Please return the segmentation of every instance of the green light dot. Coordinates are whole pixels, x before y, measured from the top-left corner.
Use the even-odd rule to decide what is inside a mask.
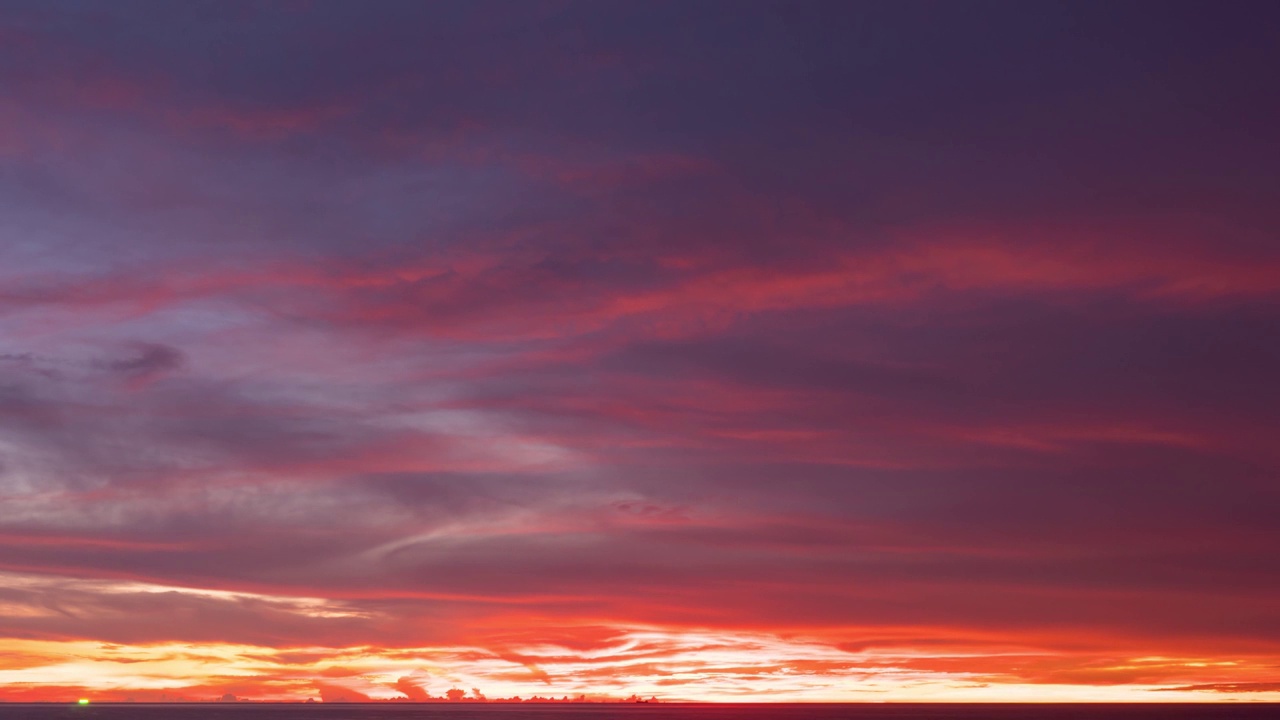
[[[78,700],[78,704],[82,705],[86,705],[90,702],[88,699],[82,698]]]

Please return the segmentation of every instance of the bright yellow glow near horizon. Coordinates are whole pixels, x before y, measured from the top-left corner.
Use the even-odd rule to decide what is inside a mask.
[[[941,653],[908,649],[852,652],[812,640],[786,639],[761,633],[675,632],[631,629],[604,648],[585,651],[551,645],[517,647],[513,657],[475,647],[372,648],[365,646],[276,648],[218,643],[117,645],[88,641],[15,641],[9,649],[13,654],[0,667],[0,699],[45,701],[80,697],[79,704],[91,703],[79,694],[93,692],[99,702],[213,701],[226,694],[257,701],[391,700],[429,695],[438,699],[451,689],[479,689],[489,698],[586,695],[594,699],[617,699],[635,695],[669,701],[874,702],[1148,702],[1279,701],[1280,693],[1269,688],[1278,658],[1271,656],[1220,658],[1141,655],[1110,659],[1026,650],[1011,654]]]

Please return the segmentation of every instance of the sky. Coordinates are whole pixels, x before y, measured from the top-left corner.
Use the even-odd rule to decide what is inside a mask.
[[[1280,132],[1280,15],[1274,2],[548,1],[333,2],[0,0],[0,700],[341,699],[549,696],[715,701],[1280,701]]]

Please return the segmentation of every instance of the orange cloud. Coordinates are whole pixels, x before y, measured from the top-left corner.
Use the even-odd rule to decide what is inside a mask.
[[[324,702],[364,702],[402,698],[418,701],[435,700],[412,675],[394,675],[407,669],[442,677],[441,685],[480,685],[468,699],[539,695],[620,698],[635,694],[671,699],[731,700],[767,694],[772,699],[1014,700],[1042,694],[1061,699],[1150,701],[1207,699],[1207,695],[1270,698],[1278,691],[1265,678],[1276,658],[1264,656],[1222,658],[1064,653],[1019,646],[970,645],[959,637],[947,647],[846,651],[817,640],[784,639],[766,634],[701,631],[616,630],[607,644],[575,649],[549,645],[525,646],[519,658],[504,659],[485,651],[460,648],[367,649],[313,649],[314,661],[290,662],[287,653],[278,649],[203,645],[181,650],[175,647],[112,648],[110,656],[86,643],[23,643],[14,648],[22,662],[1,671],[7,700],[62,700],[83,696],[101,700],[206,700],[229,693],[241,698],[301,701],[318,695]],[[201,678],[198,664],[184,664],[183,658],[203,655],[217,657],[217,677]],[[511,670],[532,659],[552,669],[550,682]],[[71,672],[83,673],[76,685],[59,685],[56,678]]]

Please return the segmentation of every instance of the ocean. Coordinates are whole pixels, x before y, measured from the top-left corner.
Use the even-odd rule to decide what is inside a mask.
[[[96,704],[85,706],[57,704],[9,704],[0,704],[0,720],[559,720],[795,720],[1280,720],[1280,704],[918,704],[534,704],[429,703],[425,704]]]

